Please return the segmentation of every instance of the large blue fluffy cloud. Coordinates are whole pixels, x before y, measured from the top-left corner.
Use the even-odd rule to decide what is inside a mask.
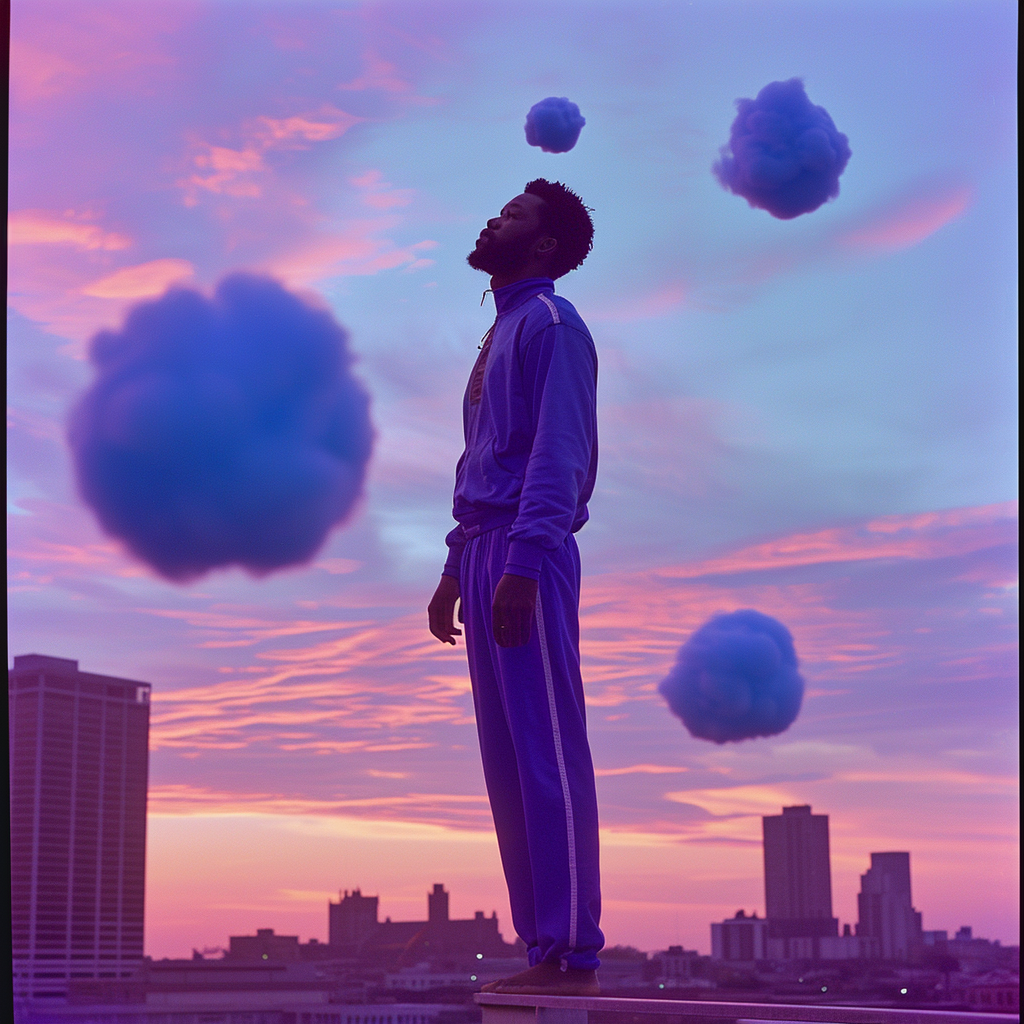
[[[680,648],[675,665],[659,686],[660,692],[693,736],[721,743],[781,733],[791,725],[800,710],[804,687],[790,631],[779,621],[752,609],[716,615],[701,626]]]
[[[542,148],[545,152],[562,153],[571,150],[575,145],[586,122],[577,105],[564,97],[548,97],[532,106],[527,115],[525,126],[526,139],[530,145]]]
[[[763,88],[754,100],[737,99],[738,113],[731,127],[729,144],[720,150],[721,158],[712,168],[723,186],[746,199],[751,206],[764,209],[777,218],[789,219],[815,210],[839,194],[839,178],[851,155],[847,137],[838,131],[826,110],[811,103],[799,78],[782,82],[773,82]]]
[[[102,331],[92,339],[90,356],[98,375],[72,412],[68,435],[82,497],[95,512],[102,527],[165,578],[183,583],[219,566],[240,565],[257,576],[311,559],[334,526],[344,521],[360,494],[373,440],[367,393],[351,373],[346,333],[329,312],[293,294],[269,278],[236,273],[220,281],[211,299],[191,289],[177,288],[131,309],[119,331]]]

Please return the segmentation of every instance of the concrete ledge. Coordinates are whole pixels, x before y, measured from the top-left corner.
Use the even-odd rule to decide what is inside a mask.
[[[491,993],[477,993],[473,998],[483,1011],[483,1024],[588,1024],[589,1012],[609,1012],[633,1014],[658,1014],[677,1018],[678,1024],[697,1024],[728,1021],[737,1024],[768,1021],[805,1022],[812,1024],[1019,1024],[1019,1014],[983,1013],[844,1006],[720,1002],[708,1000],[638,999],[632,998],[510,995]]]

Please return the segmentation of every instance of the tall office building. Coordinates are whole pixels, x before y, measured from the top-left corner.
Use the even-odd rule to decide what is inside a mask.
[[[783,807],[782,814],[763,817],[763,846],[769,957],[775,959],[818,959],[821,955],[821,939],[838,936],[838,920],[832,916],[828,815],[812,815],[810,805]]]
[[[923,941],[921,914],[912,907],[909,852],[870,853],[871,868],[861,876],[861,891],[858,895],[858,916],[857,935],[868,947],[868,954],[885,959],[907,960],[918,951]]]
[[[78,661],[39,655],[16,656],[9,675],[12,913],[12,943],[15,995],[21,998],[61,1000],[73,979],[125,978],[142,959],[150,684],[78,671]]]

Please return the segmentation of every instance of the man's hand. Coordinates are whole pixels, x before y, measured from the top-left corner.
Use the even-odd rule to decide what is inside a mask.
[[[537,581],[517,575],[505,573],[496,587],[492,603],[492,624],[497,645],[508,648],[522,646],[529,641],[538,588]]]
[[[460,598],[460,589],[459,582],[454,576],[442,575],[440,582],[428,606],[428,619],[430,632],[442,642],[455,645],[455,636],[462,636],[462,631],[454,626],[454,616],[455,604]],[[458,619],[463,622],[461,605],[460,603]]]

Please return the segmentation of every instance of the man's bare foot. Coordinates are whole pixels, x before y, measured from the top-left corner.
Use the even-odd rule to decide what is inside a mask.
[[[599,996],[600,988],[596,971],[569,967],[563,971],[559,963],[545,961],[509,978],[486,984],[480,988],[482,992],[509,994],[588,996]]]

